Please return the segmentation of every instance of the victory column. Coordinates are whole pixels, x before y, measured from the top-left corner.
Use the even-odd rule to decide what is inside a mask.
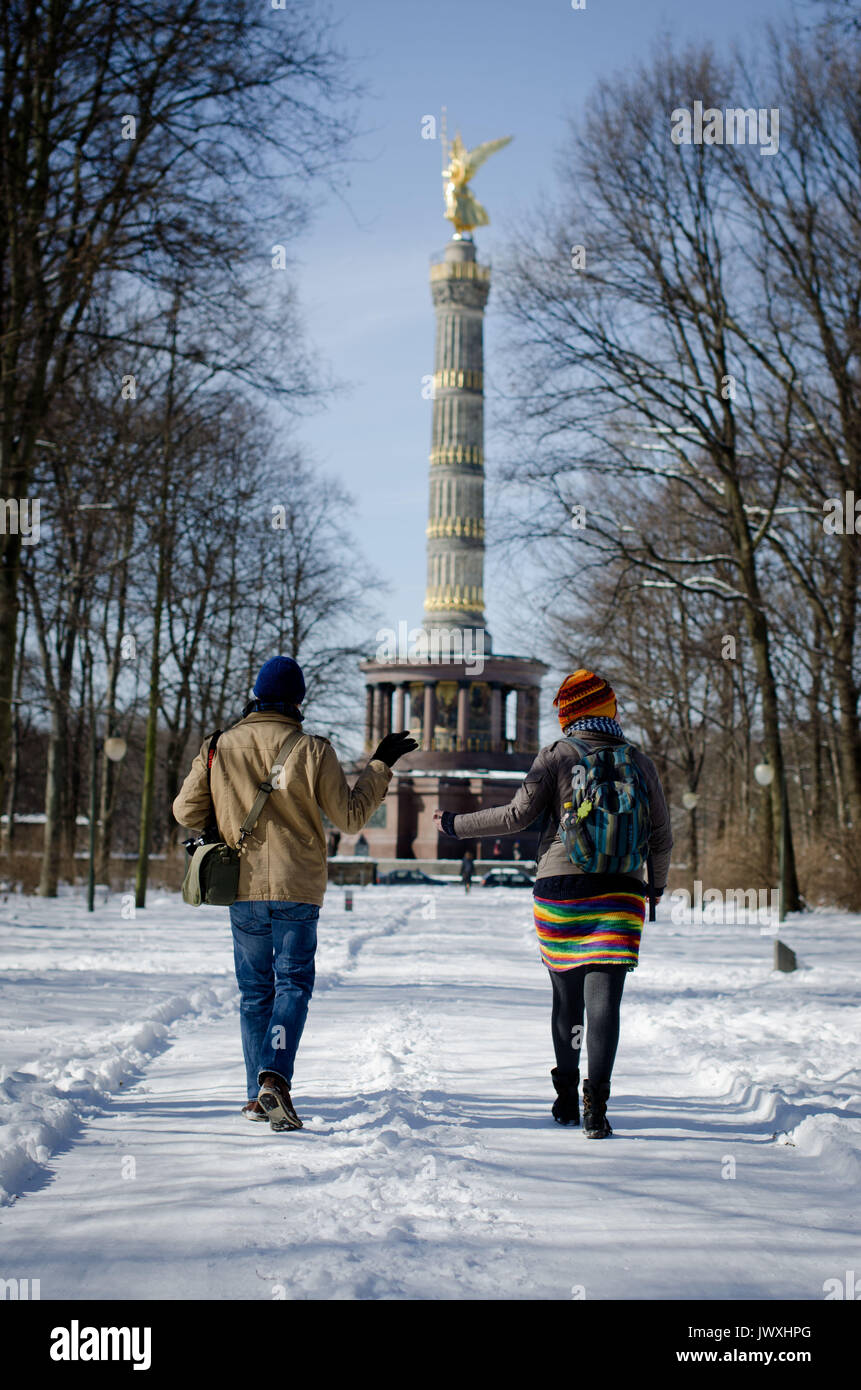
[[[492,654],[484,616],[484,442],[483,319],[490,288],[490,267],[478,262],[471,231],[490,222],[468,185],[485,159],[511,142],[511,137],[485,142],[468,152],[458,132],[444,156],[445,215],[455,232],[429,273],[436,321],[427,541],[427,580],[423,628],[408,652],[360,663],[366,682],[365,748],[369,752],[388,731],[409,728],[420,749],[400,760],[377,823],[365,830],[372,857],[433,858],[463,852],[438,835],[431,820],[435,806],[460,812],[503,802],[511,796],[538,749],[538,696],[545,664],[531,658]],[[516,701],[514,738],[507,735],[508,700]],[[529,837],[520,835],[525,856]]]

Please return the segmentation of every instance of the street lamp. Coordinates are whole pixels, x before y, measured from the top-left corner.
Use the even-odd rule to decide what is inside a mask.
[[[95,850],[97,807],[97,761],[99,741],[93,728],[91,742],[90,786],[89,793],[89,852],[87,906],[88,912],[94,912],[95,888]],[[120,762],[128,750],[126,742],[122,737],[109,736],[104,741],[103,747],[106,757],[112,762]]]
[[[780,793],[781,799],[780,829],[778,849],[779,897],[779,920],[783,921],[785,916],[787,893],[786,871],[787,865],[786,845],[788,812],[788,803],[785,771],[781,779]],[[769,763],[759,763],[754,768],[754,778],[763,789],[769,787],[774,780],[774,770]]]
[[[698,794],[689,791],[682,794],[682,803],[685,809],[692,811],[697,806],[699,799]]]

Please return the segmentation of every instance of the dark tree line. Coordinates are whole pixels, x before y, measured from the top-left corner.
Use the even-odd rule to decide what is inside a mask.
[[[98,0],[12,0],[2,8],[3,75],[0,117],[0,491],[5,513],[0,543],[0,793],[6,845],[15,844],[15,810],[44,807],[46,821],[39,890],[54,894],[97,768],[100,872],[105,876],[116,833],[138,840],[137,902],[145,899],[150,849],[163,845],[170,824],[167,809],[190,747],[204,728],[237,716],[260,660],[282,645],[309,667],[311,708],[334,720],[350,684],[332,677],[338,661],[357,647],[372,586],[342,564],[348,498],[301,457],[289,420],[323,399],[330,385],[306,342],[290,267],[291,244],[307,224],[313,187],[344,165],[356,91],[324,10],[310,0],[287,0],[279,10],[252,0],[155,0],[121,5]],[[105,737],[128,739],[126,760],[113,764],[104,753]],[[39,543],[24,534],[19,517],[39,504]],[[314,527],[310,547],[301,520]]]

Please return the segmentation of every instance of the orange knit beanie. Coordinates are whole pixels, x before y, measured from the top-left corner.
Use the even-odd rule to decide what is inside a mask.
[[[559,689],[553,703],[557,707],[560,724],[563,729],[576,720],[586,716],[604,716],[615,718],[617,711],[616,697],[609,683],[594,673],[585,669],[579,669],[566,677]]]

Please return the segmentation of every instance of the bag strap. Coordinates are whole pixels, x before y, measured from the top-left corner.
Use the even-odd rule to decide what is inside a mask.
[[[207,778],[208,784],[211,788],[211,770],[215,754],[217,742],[222,732],[220,729],[215,731],[211,737],[208,750],[207,761]]]
[[[218,729],[212,735],[209,743],[206,766],[207,782],[210,804],[210,810],[209,819],[204,834],[214,831],[218,834],[217,821],[211,787],[211,771],[216,751],[216,746],[222,730]]]
[[[616,751],[622,747],[631,746],[626,742],[612,745],[608,744],[599,745],[594,747],[586,741],[569,734],[564,737],[576,747],[582,758],[589,755],[611,751]]]
[[[273,783],[281,771],[292,748],[303,734],[302,729],[292,730],[280,748],[267,780],[260,783],[257,796],[249,812],[240,826],[240,833],[236,848],[241,850],[244,840],[253,830],[270,794],[274,790]]]
[[[598,751],[596,750],[591,750],[588,744],[583,740],[578,739],[576,736],[568,734],[565,737],[567,741],[574,745],[577,751],[583,755],[584,751],[587,753],[591,751]]]

